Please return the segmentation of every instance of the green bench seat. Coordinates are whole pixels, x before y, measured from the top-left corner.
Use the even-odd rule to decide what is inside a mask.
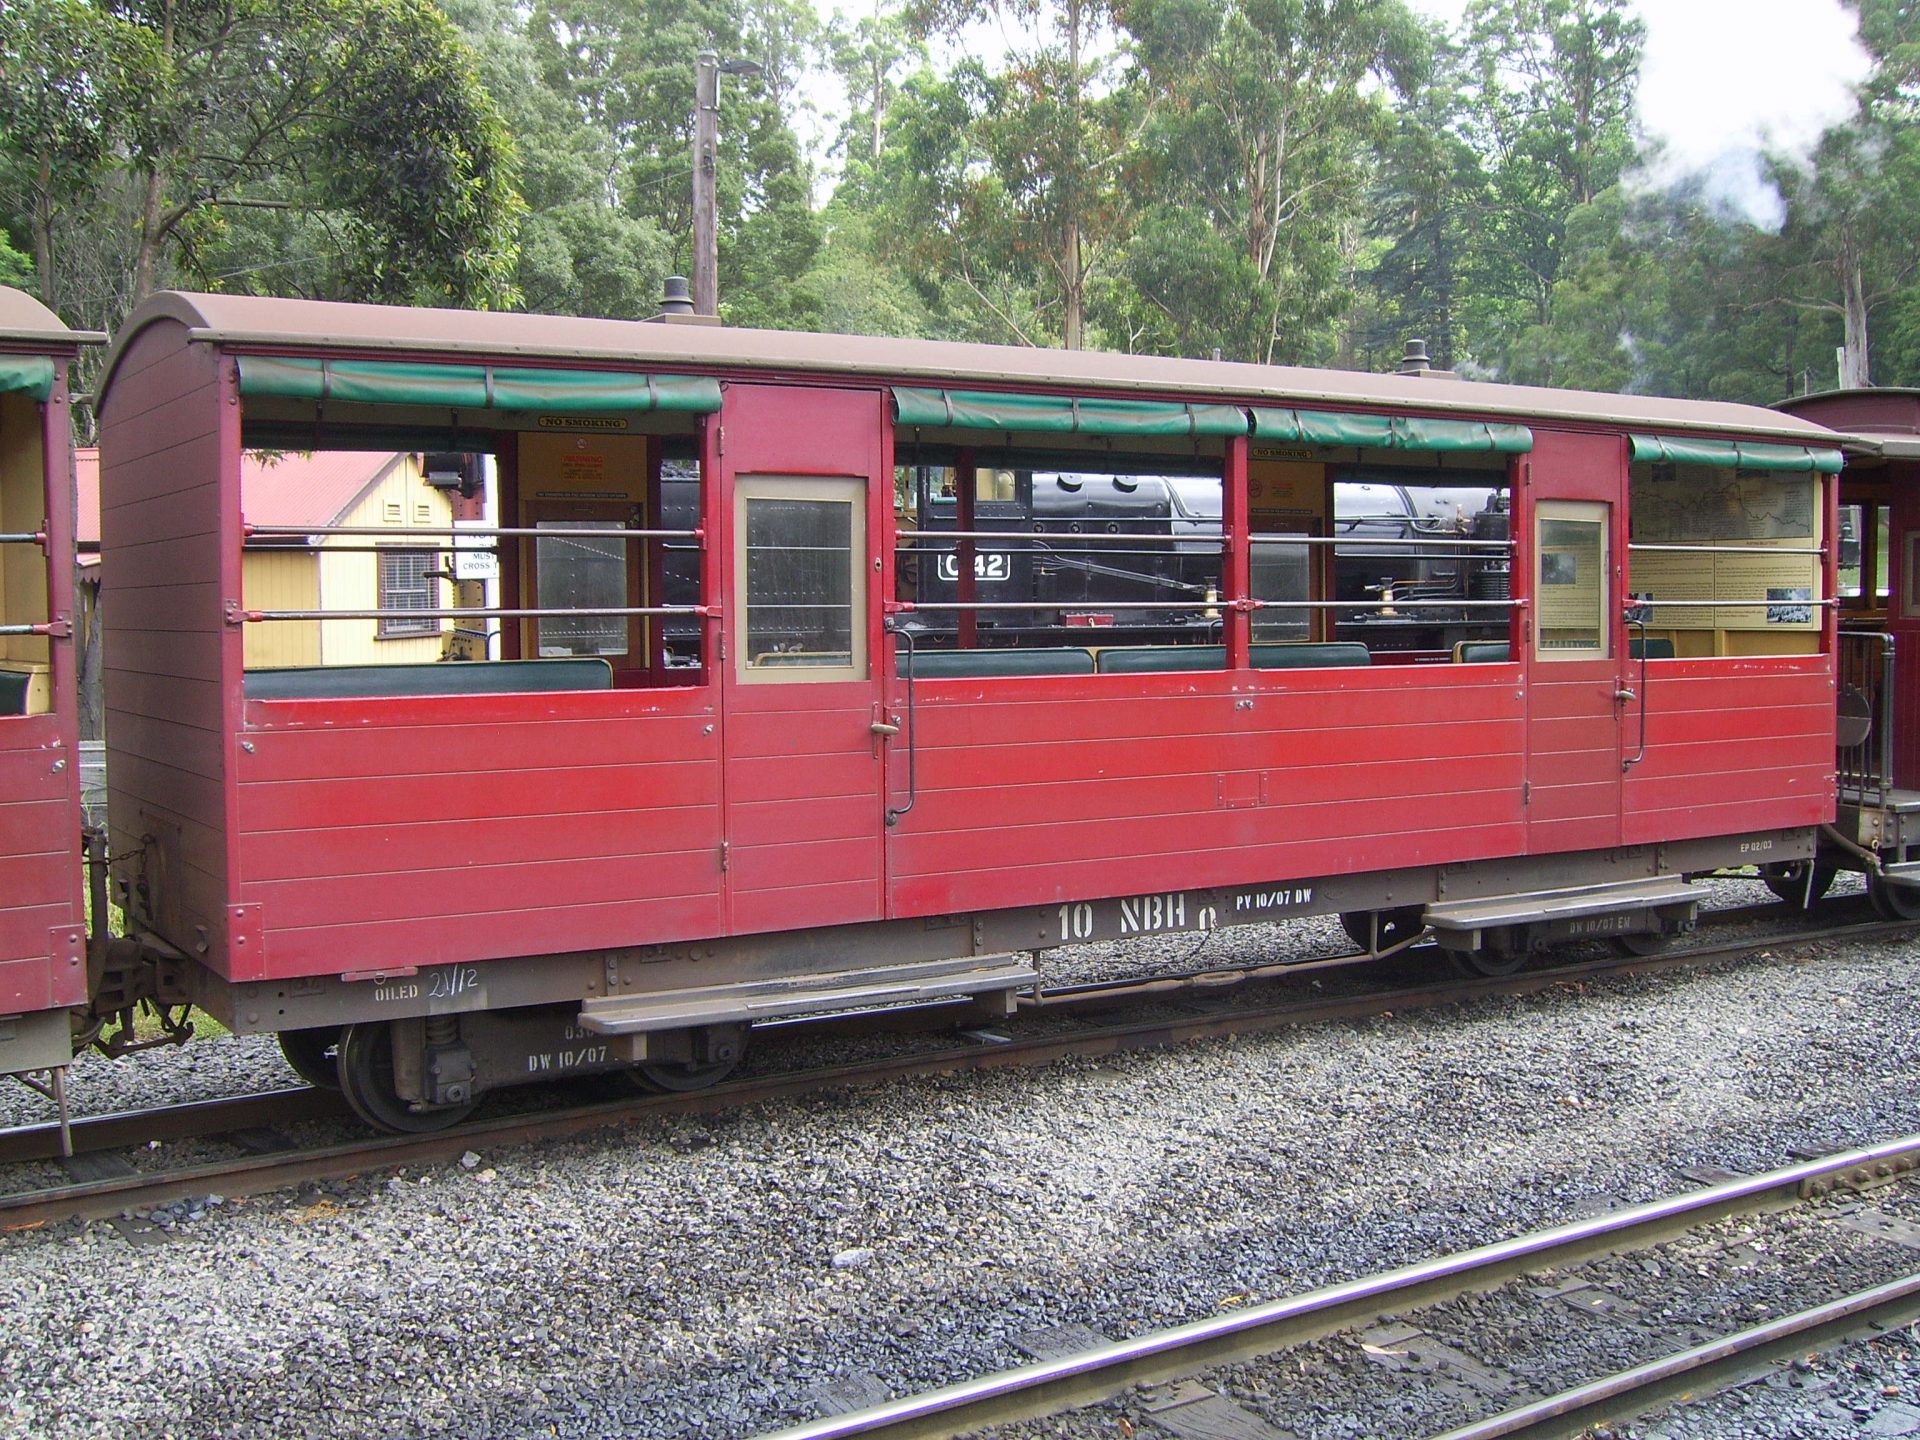
[[[1455,658],[1458,663],[1500,663],[1510,661],[1510,642],[1504,641],[1495,642],[1485,641],[1478,642],[1466,641],[1457,645]]]
[[[1219,670],[1225,668],[1225,647],[1221,645],[1114,647],[1101,650],[1097,666],[1102,674],[1126,674],[1183,671]],[[1259,670],[1368,666],[1372,660],[1365,645],[1357,642],[1332,642],[1328,643],[1263,643],[1250,646],[1250,666]]]
[[[1087,650],[1073,647],[1045,647],[1026,649],[987,649],[917,652],[910,658],[903,647],[897,657],[897,674],[921,679],[1001,677],[1043,675],[1089,675],[1095,672],[1094,658]]]
[[[244,693],[247,699],[272,700],[600,690],[612,689],[612,670],[607,660],[596,658],[417,663],[386,665],[291,667],[248,671],[244,677]]]
[[[0,670],[0,716],[11,716],[25,715],[29,688],[32,677],[30,673],[7,670]]]

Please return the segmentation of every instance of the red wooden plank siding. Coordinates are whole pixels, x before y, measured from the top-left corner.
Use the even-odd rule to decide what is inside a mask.
[[[733,693],[742,703],[728,715],[728,838],[734,934],[877,919],[881,911],[877,845],[882,822],[881,771],[870,733],[874,691],[869,685],[802,685],[741,687]]]
[[[51,708],[46,714],[0,716],[0,1012],[34,1011],[78,1003],[85,998],[85,967],[69,963],[70,946],[51,940],[55,927],[71,931],[83,921],[76,681],[71,637],[49,637],[46,647]],[[53,388],[45,403],[15,394],[0,398],[0,440],[29,483],[38,482],[44,507],[45,560],[31,547],[13,547],[15,562],[50,578],[44,612],[10,617],[20,622],[73,620],[72,583],[74,532],[70,422],[65,359],[55,355]],[[4,347],[21,354],[19,344]]]
[[[1625,789],[1625,841],[1638,843],[1825,822],[1833,817],[1834,710],[1832,684],[1824,657],[1655,663],[1647,666],[1647,754],[1628,774]],[[1629,745],[1637,747],[1638,716],[1629,710]]]
[[[466,961],[687,939],[720,931],[720,749],[704,691],[689,690],[510,696],[449,696],[391,700],[248,703],[250,752],[238,757],[237,840],[241,903],[260,906],[268,977],[424,963],[422,954]]]
[[[183,326],[162,321],[136,334],[120,363],[102,413],[103,622],[114,643],[104,678],[108,733],[114,753],[110,817],[113,850],[127,856],[147,846],[144,868],[153,883],[154,924],[163,936],[194,953],[204,944],[207,962],[225,973],[229,859],[221,687],[223,635],[222,593],[229,564],[220,544],[219,505],[222,459],[237,459],[237,420],[222,396],[218,362],[207,346],[187,344]]]
[[[1521,704],[1510,675],[1435,668],[1394,674],[1360,671],[1034,679],[1006,682],[1000,700],[975,682],[923,682],[917,695],[919,785],[917,805],[889,837],[894,914],[914,914],[1191,886],[1252,883],[1517,852],[1521,845]]]

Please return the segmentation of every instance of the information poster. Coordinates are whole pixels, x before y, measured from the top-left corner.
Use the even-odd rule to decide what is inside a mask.
[[[1631,551],[1628,589],[1639,603],[1635,616],[1660,629],[1713,630],[1815,629],[1819,624],[1819,557],[1809,553],[1818,543],[1816,488],[1813,476],[1709,467],[1635,466],[1630,495],[1634,545],[1724,546],[1727,553]],[[1661,605],[1661,601],[1696,602],[1684,605]]]

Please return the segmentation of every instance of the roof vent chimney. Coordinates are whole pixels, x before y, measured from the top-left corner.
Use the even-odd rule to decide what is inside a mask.
[[[659,312],[649,318],[654,322],[685,324],[717,325],[721,322],[716,316],[696,315],[687,277],[671,275],[664,280]]]
[[[1454,378],[1454,371],[1436,369],[1431,365],[1425,340],[1417,337],[1409,337],[1405,343],[1404,353],[1395,372],[1401,375],[1440,378]]]

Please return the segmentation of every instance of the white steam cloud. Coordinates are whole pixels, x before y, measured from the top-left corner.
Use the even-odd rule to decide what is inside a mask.
[[[1783,199],[1765,175],[1763,155],[1780,156],[1805,167],[1824,132],[1854,114],[1855,88],[1869,76],[1873,61],[1857,39],[1857,17],[1837,0],[1640,0],[1647,31],[1638,112],[1650,159],[1632,181],[1639,188],[1664,189],[1683,183],[1700,183],[1707,198],[1763,228],[1777,229],[1784,219]]]
[[[1632,7],[1647,27],[1639,94],[1639,120],[1648,159],[1628,183],[1646,191],[1698,183],[1707,198],[1757,225],[1776,230],[1785,217],[1782,198],[1766,176],[1764,158],[1772,154],[1806,166],[1823,132],[1853,115],[1856,87],[1870,75],[1872,60],[1857,39],[1857,16],[1838,0],[1636,0]],[[1411,0],[1415,7],[1458,28],[1467,0]]]

